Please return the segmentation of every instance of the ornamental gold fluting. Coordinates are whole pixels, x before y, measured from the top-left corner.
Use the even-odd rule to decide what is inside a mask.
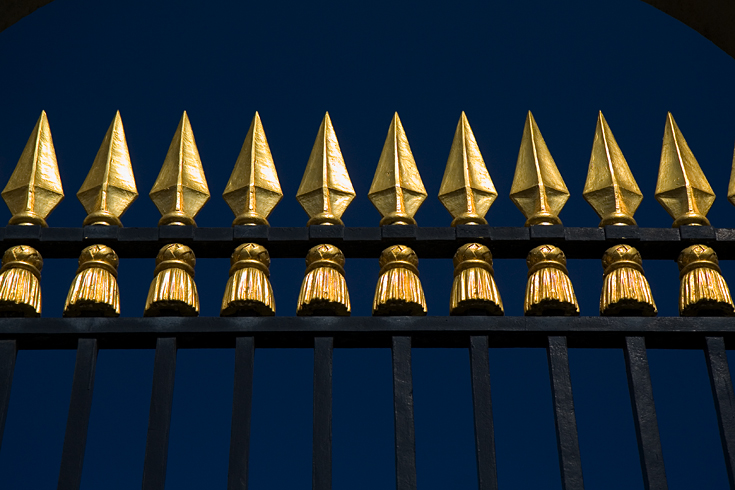
[[[566,266],[566,258],[561,249],[552,245],[542,245],[531,250],[527,257],[528,277],[524,306],[525,316],[579,316],[579,307]]]
[[[729,289],[720,269],[717,255],[711,247],[700,244],[685,248],[680,254],[677,261],[680,273],[679,311],[681,316],[733,316],[735,311]]]
[[[637,249],[628,245],[622,244],[610,248],[603,254],[602,263],[604,272],[603,285],[600,301],[600,314],[604,316],[656,316],[657,310],[650,287],[643,273],[641,256]]]
[[[349,295],[344,275],[345,256],[339,248],[329,244],[320,244],[310,249],[306,257],[306,267],[305,276],[302,282],[298,300],[297,315],[302,316],[349,316],[351,311]]]
[[[450,315],[504,315],[502,300],[493,276],[492,256],[488,247],[478,243],[469,243],[460,247],[453,257],[454,271],[454,277],[450,299]]]
[[[221,316],[275,316],[275,300],[269,276],[270,257],[267,250],[261,245],[253,243],[245,243],[236,248],[230,259],[230,275],[226,285],[221,307]]]
[[[116,317],[120,315],[120,299],[117,281],[117,271],[119,259],[113,249],[105,245],[97,244],[85,248],[80,255],[78,269],[67,296],[63,316],[68,317],[90,317],[94,316],[107,317]]]
[[[199,316],[199,298],[194,278],[196,259],[192,249],[182,244],[174,243],[162,247],[156,258],[156,267],[154,271],[154,278],[150,286],[145,307],[144,316]]]
[[[40,282],[43,260],[40,253],[32,247],[25,245],[17,245],[6,250],[2,258],[2,265],[0,269],[0,316],[9,317],[39,317],[41,313],[41,287]]]
[[[419,277],[418,264],[418,258],[413,249],[404,245],[394,245],[384,250],[381,254],[379,262],[381,268],[373,303],[373,316],[385,316],[404,315],[419,316],[426,315],[427,308],[423,290]]]
[[[259,114],[256,112],[251,124],[229,180],[223,193],[223,197],[235,215],[233,225],[269,225],[267,218],[283,196],[274,162]]]

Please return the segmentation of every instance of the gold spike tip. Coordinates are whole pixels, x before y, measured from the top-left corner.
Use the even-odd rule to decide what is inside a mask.
[[[1,194],[12,214],[9,225],[34,225],[47,226],[45,219],[61,201],[64,195],[58,168],[56,155],[48,121],[46,114],[43,110],[29,138],[18,162],[7,184]]]
[[[241,150],[222,196],[236,215],[232,225],[269,225],[267,218],[283,196],[274,162],[259,114],[256,112],[251,123]]]
[[[162,215],[158,226],[169,225],[183,225],[196,226],[194,218],[210,197],[206,179],[190,122],[186,112],[184,112],[176,131],[159,174],[149,195]]]
[[[565,184],[547,147],[532,113],[529,111],[527,116],[510,194],[511,199],[527,219],[525,226],[562,224],[558,216],[570,195]]]
[[[414,217],[427,195],[408,142],[407,136],[397,113],[395,113],[389,129],[369,192],[368,197],[380,213],[382,217],[380,225],[389,225],[394,224],[413,225],[417,224]]]
[[[728,199],[731,204],[735,205],[735,149],[733,155],[731,175],[730,177],[728,189]]]
[[[656,199],[674,219],[672,227],[677,227],[687,225],[700,225],[709,226],[711,222],[705,217],[716,197],[706,178],[670,112],[668,112],[663,140],[660,163],[655,195]]]
[[[485,216],[497,196],[497,192],[491,179],[471,128],[463,111],[457,126],[439,192],[439,199],[453,217],[452,226],[463,224],[472,225],[487,224]]]
[[[598,117],[592,151],[583,196],[601,218],[600,227],[611,225],[637,225],[633,216],[643,197],[639,188],[604,116],[600,110]]]
[[[123,126],[119,111],[118,111],[109,127],[89,172],[85,180],[77,193],[77,197],[84,207],[88,214],[84,221],[83,225],[109,225],[121,227],[120,217],[137,198],[138,194]]]
[[[300,185],[296,197],[299,202],[310,218],[306,225],[343,225],[341,217],[356,195],[346,168],[345,163],[330,116],[326,113],[321,124]]]

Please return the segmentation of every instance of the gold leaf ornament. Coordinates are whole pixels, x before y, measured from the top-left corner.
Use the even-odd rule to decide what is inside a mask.
[[[418,258],[414,250],[404,245],[394,245],[384,250],[381,254],[379,262],[381,268],[373,303],[373,316],[390,316],[401,315],[422,316],[427,314],[426,301],[419,276],[418,265]]]
[[[176,242],[162,247],[156,258],[156,267],[154,271],[154,278],[150,286],[145,307],[144,316],[199,316],[199,299],[194,277],[196,260],[193,250],[187,246]]]
[[[275,316],[275,299],[269,277],[270,256],[264,246],[253,243],[246,243],[238,246],[232,255],[230,261],[231,265],[229,278],[226,285],[221,307],[221,316]]]
[[[297,315],[302,316],[349,316],[351,311],[349,295],[344,274],[345,256],[339,248],[329,244],[320,244],[310,249],[306,257],[306,270],[298,298]]]
[[[489,315],[503,315],[504,313],[501,297],[494,279],[494,273],[492,265],[492,255],[488,247],[478,243],[469,243],[460,247],[455,254],[453,259],[454,269],[454,277],[450,299],[450,315],[480,314]]]
[[[637,249],[629,245],[621,244],[609,248],[603,255],[602,262],[604,271],[603,286],[600,301],[600,314],[604,316],[655,316],[658,312],[653,298],[650,286],[644,275],[641,256]]]
[[[38,251],[28,245],[20,245],[9,248],[3,255],[0,270],[0,316],[11,317],[39,317],[41,313],[41,287],[40,282],[43,259]]]
[[[697,244],[686,248],[680,254],[677,261],[680,273],[679,311],[681,316],[735,316],[735,309],[729,289],[720,269],[717,255],[711,247],[701,244]]]
[[[116,278],[119,259],[113,249],[105,245],[97,244],[85,248],[80,254],[78,270],[68,293],[64,310],[64,317],[96,316],[105,317],[116,317],[120,315],[120,303],[119,290]]]
[[[542,245],[530,251],[527,258],[528,277],[524,307],[525,316],[579,316],[579,308],[574,290],[566,268],[566,258],[562,250],[552,245]]]

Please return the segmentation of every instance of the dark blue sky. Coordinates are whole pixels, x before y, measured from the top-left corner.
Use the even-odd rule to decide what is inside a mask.
[[[126,226],[155,226],[160,216],[148,196],[183,109],[188,111],[213,197],[196,219],[200,226],[230,226],[233,216],[221,196],[255,110],[260,112],[285,195],[269,219],[273,226],[303,226],[308,219],[294,198],[324,112],[329,110],[357,196],[343,218],[348,226],[377,226],[380,217],[366,197],[393,112],[398,110],[429,196],[415,218],[422,226],[448,226],[451,219],[436,197],[460,111],[465,110],[500,196],[487,215],[492,226],[522,226],[525,220],[508,197],[526,112],[531,109],[572,195],[561,217],[566,226],[596,226],[599,220],[582,196],[598,109],[603,111],[645,196],[636,218],[641,226],[669,227],[672,220],[653,198],[666,112],[671,111],[718,197],[709,215],[714,227],[732,227],[734,212],[726,197],[735,139],[734,60],[689,28],[638,0],[604,2],[365,2],[361,3],[231,2],[220,3],[56,0],[0,34],[0,184],[7,182],[41,109],[48,112],[66,198],[48,220],[51,226],[80,226],[86,213],[75,197],[116,110],[121,110],[140,196],[122,220]],[[250,484],[252,489],[307,488],[311,482],[311,396],[313,356],[311,350],[260,350],[256,353]],[[334,368],[334,489],[392,488],[394,484],[391,370],[389,350],[336,350]],[[499,479],[502,489],[560,488],[545,351],[531,349],[491,349],[491,369]],[[226,483],[234,351],[181,350],[178,359],[167,488],[218,488]],[[20,351],[0,462],[0,477],[11,489],[49,489],[56,484],[75,353]],[[413,350],[418,478],[421,489],[476,488],[468,361],[466,350]],[[703,356],[701,351],[648,351],[670,489],[728,488]],[[140,485],[152,371],[153,351],[101,351],[82,488],[128,489]],[[585,479],[589,489],[643,489],[621,351],[572,349],[570,355]],[[140,316],[153,269],[153,259],[121,261],[122,315]],[[447,315],[452,272],[451,260],[426,260],[419,263],[430,315]],[[368,315],[378,271],[377,260],[348,259],[346,268],[354,315]],[[43,272],[44,316],[60,316],[76,260],[47,260]],[[301,259],[273,260],[272,275],[279,315],[293,315],[304,266]],[[217,316],[228,269],[227,259],[208,259],[196,266],[203,315]],[[661,315],[677,315],[678,272],[673,262],[645,261],[645,267]],[[598,262],[573,260],[569,266],[583,315],[597,315],[602,270]],[[498,260],[495,273],[508,315],[520,315],[527,268],[521,260]],[[723,262],[725,279],[735,282],[735,266]],[[11,217],[3,206],[0,223]]]

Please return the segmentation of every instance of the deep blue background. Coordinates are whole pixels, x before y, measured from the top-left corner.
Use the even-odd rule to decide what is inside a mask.
[[[85,214],[75,197],[116,110],[121,111],[141,197],[122,219],[126,226],[155,226],[160,216],[148,196],[183,110],[188,110],[213,198],[196,218],[200,226],[229,226],[233,217],[221,196],[255,110],[261,113],[285,197],[269,218],[274,226],[303,226],[308,218],[294,198],[324,111],[329,110],[357,195],[343,219],[350,226],[376,226],[380,217],[366,197],[393,112],[399,111],[429,196],[416,217],[421,226],[447,226],[451,219],[436,197],[460,111],[465,110],[500,196],[487,216],[493,226],[521,226],[525,220],[508,198],[526,111],[531,109],[572,195],[561,217],[566,226],[595,226],[600,220],[581,197],[598,110],[603,111],[645,196],[636,218],[641,226],[668,227],[672,220],[653,198],[666,112],[671,110],[718,196],[709,216],[714,226],[732,227],[734,211],[726,198],[735,134],[734,60],[689,28],[638,0],[606,2],[528,0],[524,2],[225,2],[221,3],[57,0],[0,34],[0,185],[8,179],[42,108],[48,114],[67,198],[49,218],[50,226],[80,226]],[[311,485],[312,350],[257,350],[249,480],[252,489],[307,488]],[[490,349],[499,482],[503,489],[560,488],[546,355],[541,349]],[[336,350],[334,361],[334,489],[394,488],[391,370],[389,350]],[[223,488],[226,481],[234,358],[232,350],[181,350],[178,357],[167,488]],[[75,352],[20,351],[0,460],[0,478],[8,489],[53,489],[57,480]],[[727,480],[702,351],[648,351],[667,473],[671,489],[726,489]],[[418,479],[420,489],[475,488],[476,480],[467,351],[413,349]],[[126,489],[140,486],[152,373],[153,351],[100,351],[82,488]],[[584,473],[588,489],[643,489],[622,354],[619,350],[571,350],[570,357]],[[121,260],[122,315],[140,316],[153,269],[152,260]],[[430,315],[447,315],[452,260],[421,260],[420,268]],[[76,260],[47,260],[43,273],[44,316],[60,316]],[[273,260],[272,275],[279,315],[293,315],[304,266],[302,259]],[[217,316],[228,269],[227,259],[205,259],[196,266],[203,315]],[[354,315],[368,315],[378,271],[377,260],[350,260],[346,267]],[[677,315],[678,273],[674,262],[644,262],[661,315]],[[597,262],[572,260],[569,267],[583,315],[597,315],[602,270]],[[494,269],[508,315],[520,315],[527,268],[521,260],[498,260]],[[735,280],[735,266],[723,262],[725,279]],[[0,209],[0,223],[11,217],[6,209]]]

